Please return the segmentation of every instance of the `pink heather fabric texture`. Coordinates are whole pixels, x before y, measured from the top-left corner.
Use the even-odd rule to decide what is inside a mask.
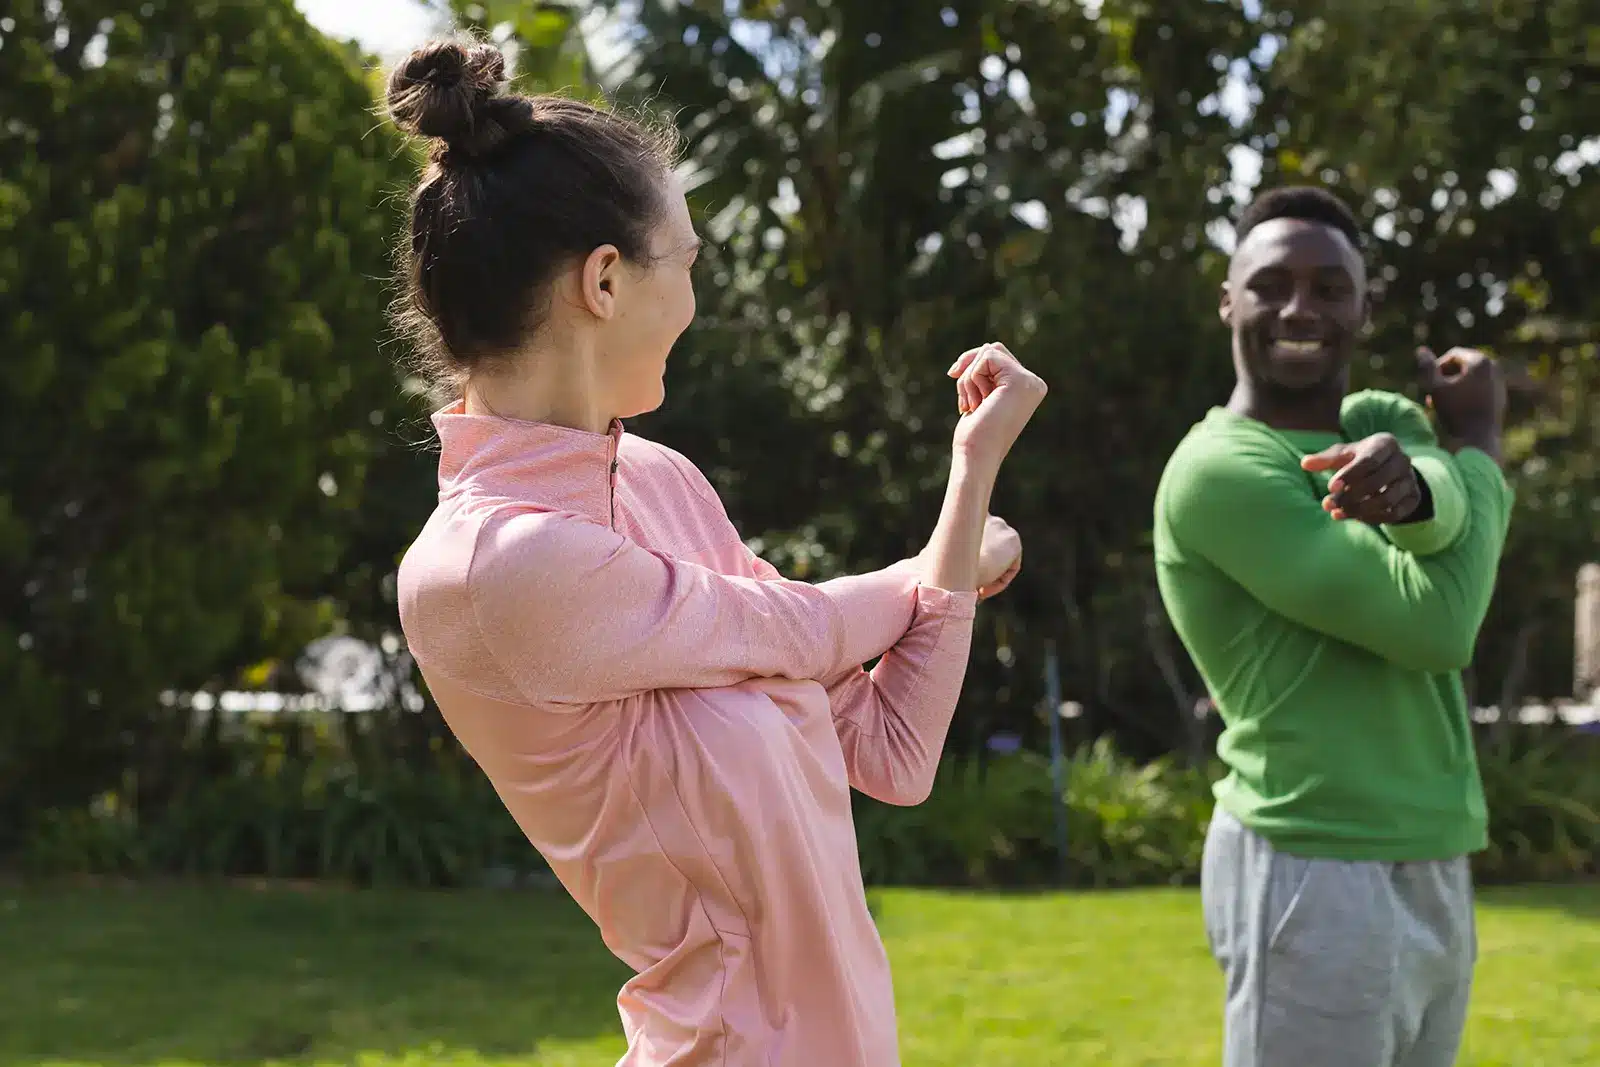
[[[743,544],[710,484],[683,456],[614,427],[608,436],[464,413],[459,404],[434,416],[442,444],[439,506],[399,568],[399,608],[409,646],[448,723],[560,880],[598,926],[606,945],[636,972],[617,1001],[629,1047],[621,1067],[891,1067],[899,1063],[891,972],[862,890],[849,787],[890,803],[917,804],[928,794],[966,669],[976,596],[920,586],[909,565],[813,585],[787,581]]]

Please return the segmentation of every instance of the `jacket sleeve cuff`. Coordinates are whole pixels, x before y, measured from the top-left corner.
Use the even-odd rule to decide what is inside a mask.
[[[1467,512],[1467,503],[1464,489],[1452,458],[1439,449],[1417,449],[1410,457],[1419,477],[1426,481],[1433,501],[1434,516],[1427,521],[1383,526],[1383,532],[1396,547],[1417,557],[1432,555],[1448,548],[1459,538],[1465,527]]]

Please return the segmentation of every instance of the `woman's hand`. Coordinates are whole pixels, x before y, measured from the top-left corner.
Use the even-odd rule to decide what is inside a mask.
[[[989,514],[985,522],[979,554],[977,575],[979,599],[983,600],[995,596],[1007,587],[1020,571],[1022,554],[1020,535],[1005,520]]]
[[[1021,365],[1003,344],[991,343],[963,353],[948,371],[949,375],[957,380],[958,404],[962,417],[955,432],[954,452],[981,473],[993,476],[1048,391],[1043,380]]]
[[[978,591],[980,596],[991,596],[1005,588],[1020,566],[1020,538],[1001,521],[988,515],[989,502],[1000,465],[1047,391],[1043,381],[1025,369],[1002,345],[992,344],[965,352],[948,371],[957,381],[958,399],[963,417],[955,432],[950,475],[940,516],[923,555],[923,580],[927,585],[952,591]]]

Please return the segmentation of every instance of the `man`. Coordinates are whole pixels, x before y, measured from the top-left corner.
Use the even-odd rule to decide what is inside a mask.
[[[1347,393],[1352,353],[1370,312],[1356,220],[1342,202],[1320,189],[1293,187],[1269,191],[1244,211],[1219,310],[1230,329],[1237,384],[1229,401],[1194,427],[1169,460],[1155,503],[1155,551],[1162,598],[1225,723],[1218,751],[1228,768],[1206,844],[1202,889],[1208,937],[1226,977],[1225,1062],[1229,1067],[1445,1067],[1454,1062],[1465,1017],[1476,948],[1468,855],[1487,844],[1485,807],[1461,679],[1488,606],[1509,519],[1511,495],[1498,467],[1505,394],[1497,366],[1478,352],[1457,349],[1439,361],[1424,349],[1417,360],[1439,435],[1422,407],[1394,393]]]

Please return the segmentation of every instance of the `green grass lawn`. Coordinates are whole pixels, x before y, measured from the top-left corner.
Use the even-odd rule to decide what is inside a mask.
[[[281,1062],[360,1065],[429,1064],[609,1067],[623,1051],[613,997],[625,974],[578,910],[557,894],[428,893],[177,888],[0,889],[0,1065],[251,1065]],[[1115,1067],[1216,1064],[1219,978],[1204,948],[1195,894],[1182,891],[1011,897],[901,891],[874,897],[896,972],[906,1067],[1078,1064]],[[1600,886],[1484,893],[1479,984],[1464,1066],[1567,1067],[1600,1064]]]

